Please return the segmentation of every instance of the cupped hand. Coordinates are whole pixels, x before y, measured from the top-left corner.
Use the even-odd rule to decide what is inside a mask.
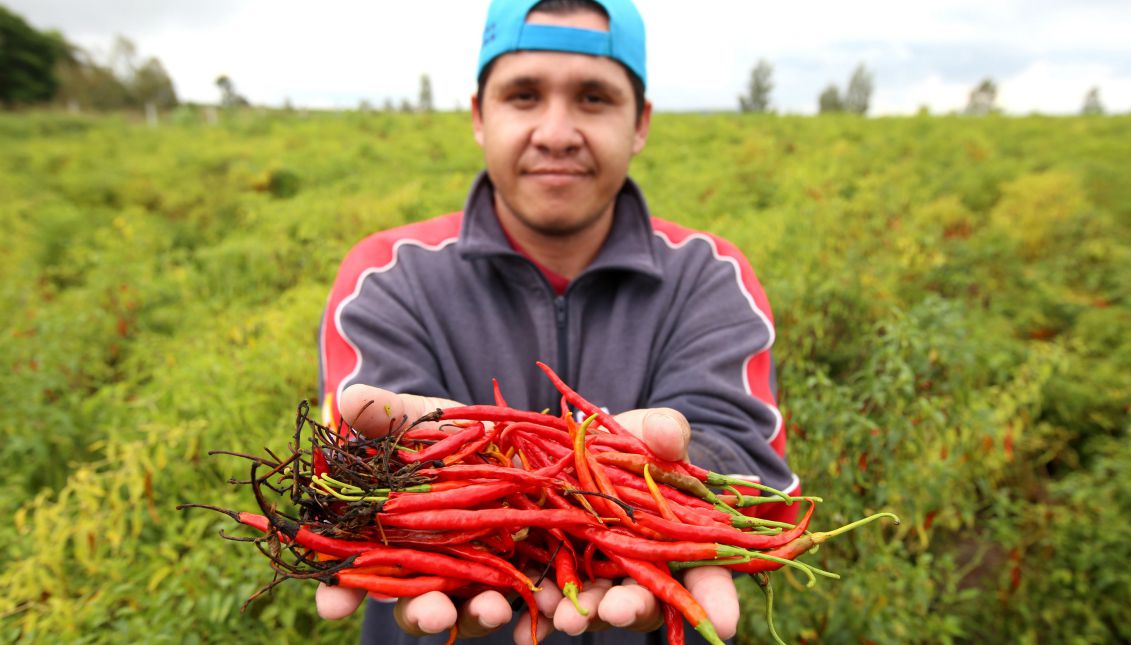
[[[614,627],[651,632],[663,623],[658,601],[650,592],[629,579],[618,585],[601,579],[589,585],[579,595],[579,603],[589,611],[585,617],[546,579],[542,584],[543,590],[535,594],[540,615],[538,634],[540,641],[556,629],[572,635]],[[488,591],[475,596],[457,608],[450,596],[437,592],[398,601],[394,614],[404,632],[417,636],[446,631],[458,624],[461,636],[471,638],[488,634],[511,620],[512,611],[505,597],[498,592]],[[460,405],[452,400],[395,393],[366,385],[354,385],[343,392],[339,406],[344,421],[366,437],[381,437],[407,417],[410,422],[436,409]],[[657,457],[672,461],[686,460],[691,436],[690,425],[682,414],[669,408],[631,410],[615,417],[630,432],[642,440]],[[684,573],[683,583],[708,614],[720,637],[731,638],[736,633],[739,611],[737,592],[730,572],[720,567],[700,567]],[[320,585],[315,596],[319,614],[326,619],[340,619],[353,613],[365,598],[365,592]],[[517,645],[528,645],[530,641],[529,615],[523,611],[516,623],[514,637]]]
[[[660,627],[663,621],[658,600],[652,593],[630,578],[617,585],[603,580],[589,585],[579,595],[579,604],[588,610],[588,617],[580,614],[569,599],[561,598],[552,612],[542,611],[553,617],[553,627],[571,635],[614,627],[638,631],[651,631]],[[671,461],[686,461],[691,434],[690,424],[682,414],[670,408],[635,409],[615,416],[616,420],[628,431],[642,440],[657,457]],[[735,636],[739,615],[738,595],[730,572],[720,567],[700,567],[687,571],[683,577],[683,584],[704,609],[721,638],[727,639]],[[519,645],[530,645],[529,622],[523,615],[515,632],[515,642]],[[539,638],[543,637],[541,625]]]
[[[414,637],[444,632],[458,624],[461,637],[472,638],[485,635],[512,621],[512,611],[507,599],[497,591],[486,591],[473,597],[457,608],[452,598],[440,592],[432,592],[415,597],[398,599],[393,615],[402,630]],[[339,408],[344,422],[366,437],[382,437],[406,419],[411,422],[436,409],[461,405],[452,400],[397,393],[367,385],[353,385],[344,391],[339,402]],[[319,615],[326,619],[335,620],[350,616],[366,598],[366,591],[320,584],[316,592],[316,604]]]

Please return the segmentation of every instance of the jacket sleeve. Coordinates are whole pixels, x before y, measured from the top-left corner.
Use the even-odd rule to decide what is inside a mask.
[[[682,287],[669,318],[672,326],[657,353],[648,406],[674,408],[687,416],[693,430],[689,453],[690,461],[718,473],[756,476],[767,485],[789,492],[799,491],[799,482],[786,463],[783,420],[777,405],[774,362],[770,353],[775,334],[769,303],[746,258],[733,245],[720,238],[697,234],[678,249],[690,258],[680,262]]]
[[[451,216],[372,235],[353,248],[343,261],[331,290],[320,326],[319,349],[323,422],[336,428],[341,421],[337,403],[342,390],[355,383],[365,383],[394,391],[435,396],[446,396],[441,370],[417,311],[418,303],[404,255],[413,251],[404,247],[435,247],[447,244],[458,229],[459,220]]]

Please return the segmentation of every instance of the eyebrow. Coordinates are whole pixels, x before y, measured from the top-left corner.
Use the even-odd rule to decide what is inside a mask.
[[[620,87],[601,79],[590,78],[582,81],[579,85],[582,91],[606,93],[619,99],[624,98],[625,93]],[[536,76],[523,75],[502,81],[498,87],[503,91],[513,88],[522,88],[537,87],[543,85],[543,80]]]
[[[611,95],[619,99],[625,97],[622,88],[610,83],[597,79],[590,79],[582,82],[580,87],[584,91],[595,91]]]

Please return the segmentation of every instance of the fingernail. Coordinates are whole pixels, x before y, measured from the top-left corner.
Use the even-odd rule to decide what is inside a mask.
[[[673,438],[678,438],[681,432],[678,422],[669,415],[662,413],[654,413],[648,417],[648,423],[652,428],[654,432],[660,432]]]

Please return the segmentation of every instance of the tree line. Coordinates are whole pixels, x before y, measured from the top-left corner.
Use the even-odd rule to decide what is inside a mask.
[[[817,97],[818,114],[843,113],[865,115],[869,109],[874,88],[874,74],[861,63],[856,67],[843,91],[834,83],[830,83]],[[763,58],[753,67],[745,92],[738,97],[740,112],[771,112],[771,95],[773,88],[773,66]],[[977,116],[997,113],[1001,111],[997,104],[998,86],[990,77],[979,82],[970,92],[963,114]],[[1086,94],[1080,112],[1084,115],[1101,115],[1105,113],[1098,87],[1091,87]]]
[[[128,108],[169,108],[179,103],[171,78],[157,57],[140,58],[135,43],[122,36],[117,37],[106,60],[100,60],[82,48],[67,41],[63,34],[53,30],[38,31],[20,16],[0,5],[0,103],[5,107],[50,103],[54,103],[74,109],[110,110]]]

